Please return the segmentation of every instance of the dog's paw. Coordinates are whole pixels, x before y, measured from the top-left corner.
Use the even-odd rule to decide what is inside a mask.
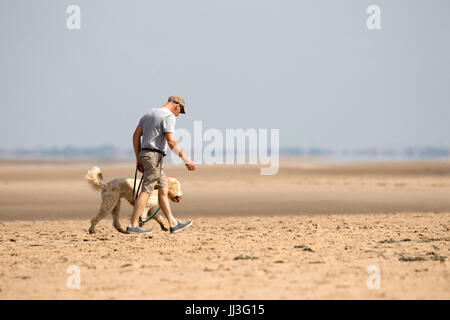
[[[95,232],[95,230],[91,229],[89,229],[89,234],[94,234]]]
[[[165,231],[169,231],[169,227],[168,229],[165,225],[162,224],[160,225],[162,230]]]

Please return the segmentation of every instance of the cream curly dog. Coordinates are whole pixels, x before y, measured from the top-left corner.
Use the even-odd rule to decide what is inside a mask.
[[[126,233],[120,226],[119,218],[121,198],[125,198],[133,206],[133,194],[134,178],[117,178],[105,183],[102,182],[103,177],[100,168],[94,167],[88,171],[85,178],[95,191],[101,191],[102,202],[98,213],[91,221],[91,225],[89,230],[90,234],[95,232],[95,227],[99,221],[105,217],[108,213],[112,213],[113,219],[113,225],[119,232]],[[175,202],[179,202],[183,194],[180,183],[175,177],[167,177],[168,189],[168,197]],[[156,188],[150,196],[145,209],[141,216],[142,221],[158,209],[158,191]],[[164,225],[162,216],[159,211],[154,218],[165,232],[169,229]],[[136,179],[136,190],[139,184],[140,179]],[[140,222],[141,227],[146,222]]]

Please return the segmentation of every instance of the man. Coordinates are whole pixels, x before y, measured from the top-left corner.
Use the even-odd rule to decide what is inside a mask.
[[[174,137],[176,118],[180,113],[185,114],[185,100],[180,96],[171,96],[166,104],[159,108],[152,109],[140,119],[139,123],[133,135],[133,144],[136,156],[136,166],[139,171],[143,173],[142,191],[136,200],[129,226],[127,228],[127,233],[150,233],[150,230],[145,230],[139,227],[138,219],[146,205],[150,195],[154,189],[158,189],[158,201],[160,207],[167,219],[169,224],[171,233],[178,232],[192,225],[191,221],[184,223],[175,219],[171,212],[168,196],[168,187],[166,178],[163,168],[163,158],[166,154],[167,145],[181,158],[183,159],[188,170],[195,170],[196,166],[183,151]]]

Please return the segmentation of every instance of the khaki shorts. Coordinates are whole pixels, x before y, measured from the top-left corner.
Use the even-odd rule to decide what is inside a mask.
[[[168,186],[165,174],[163,170],[164,164],[163,159],[163,155],[157,152],[151,151],[141,151],[139,155],[141,164],[143,168],[142,187],[142,192],[152,193],[154,189],[164,188],[168,188]]]

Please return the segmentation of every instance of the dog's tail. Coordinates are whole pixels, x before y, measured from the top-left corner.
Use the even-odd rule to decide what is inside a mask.
[[[103,178],[102,173],[100,168],[95,166],[91,169],[90,169],[85,177],[88,182],[95,191],[104,191],[106,187],[104,183],[101,181]]]

